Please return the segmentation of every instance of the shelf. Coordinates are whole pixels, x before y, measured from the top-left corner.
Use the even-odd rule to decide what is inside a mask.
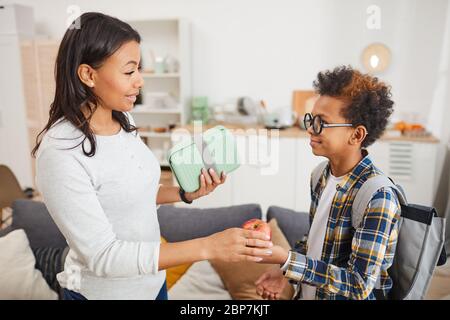
[[[136,123],[141,127],[151,127],[167,125],[172,123],[185,124],[190,115],[191,91],[191,28],[190,23],[187,19],[175,17],[171,18],[162,18],[133,20],[127,21],[140,35],[142,40],[140,44],[142,67],[140,74],[145,81],[141,90],[141,108],[138,104],[130,113],[136,118]],[[177,59],[178,69],[167,68],[172,72],[155,72],[154,67],[159,57],[164,59],[170,56]],[[164,93],[171,95],[175,100],[176,105],[168,101],[161,105],[151,102],[153,96],[146,96],[151,93]],[[174,108],[146,109],[146,101],[148,106],[161,107],[166,105]],[[149,135],[153,137],[161,137],[154,135]]]
[[[139,134],[141,137],[154,138],[161,138],[170,139],[171,137],[171,132],[157,133],[159,132],[147,132],[143,131],[145,132],[139,132]]]
[[[179,78],[181,74],[177,73],[156,73],[146,72],[142,72],[141,75],[145,78],[153,78],[157,79],[164,78]]]

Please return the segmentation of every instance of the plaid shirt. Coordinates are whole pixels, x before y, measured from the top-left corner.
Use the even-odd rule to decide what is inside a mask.
[[[340,300],[345,299],[375,299],[374,288],[380,289],[386,297],[392,287],[392,281],[388,274],[388,269],[392,264],[398,236],[398,220],[400,216],[400,205],[395,191],[390,188],[382,188],[376,192],[369,203],[360,226],[354,230],[352,226],[351,217],[352,205],[356,192],[368,178],[383,173],[374,165],[364,149],[365,156],[355,168],[344,177],[335,194],[328,219],[321,258],[320,260],[311,259],[305,255],[307,251],[307,245],[303,246],[298,252],[292,250],[284,273],[286,277],[294,282],[300,282],[316,286],[316,299]],[[311,195],[310,220],[312,223],[320,198],[321,194],[326,185],[329,174],[329,163],[316,186],[311,186]]]

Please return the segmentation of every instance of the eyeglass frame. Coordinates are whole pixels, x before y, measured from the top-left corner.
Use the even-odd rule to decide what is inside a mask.
[[[324,122],[320,116],[321,115],[316,115],[314,116],[310,113],[306,113],[304,117],[303,122],[305,129],[308,130],[311,126],[315,134],[319,134],[322,132],[323,128],[327,128],[344,127],[353,127],[353,124],[347,123],[334,123],[330,124],[324,123]],[[321,119],[320,120],[320,129],[318,133],[314,128],[314,119],[316,119],[317,118]],[[309,117],[311,125],[309,126],[306,125],[307,117]]]

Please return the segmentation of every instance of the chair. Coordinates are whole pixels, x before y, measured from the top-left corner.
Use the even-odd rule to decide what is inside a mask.
[[[8,207],[12,207],[13,200],[20,199],[26,199],[27,197],[23,190],[21,188],[19,183],[17,179],[11,170],[5,165],[0,165],[0,225],[1,223],[1,217],[2,209]]]

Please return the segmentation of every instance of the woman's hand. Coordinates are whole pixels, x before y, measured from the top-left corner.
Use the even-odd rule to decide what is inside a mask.
[[[199,178],[200,180],[200,187],[197,191],[193,192],[186,192],[185,197],[190,201],[194,200],[207,195],[216,189],[219,185],[223,184],[226,180],[226,173],[222,172],[220,179],[218,175],[212,168],[207,171],[204,167]]]
[[[270,269],[263,274],[255,283],[256,287],[256,293],[264,299],[274,300],[278,300],[282,292],[288,283],[288,279],[284,277],[283,273],[280,268],[276,267]]]
[[[272,254],[273,255],[264,257],[259,263],[270,264],[278,264],[282,265],[285,263],[289,256],[289,251],[281,247],[281,246],[276,245],[271,248],[272,250]]]
[[[247,261],[258,262],[262,261],[263,257],[267,257],[271,255],[272,251],[271,249],[273,245],[271,241],[269,241],[268,236],[262,232],[237,228],[232,228],[219,232],[205,238],[205,244],[207,253],[206,258],[214,261],[215,259],[227,262],[232,262]]]

